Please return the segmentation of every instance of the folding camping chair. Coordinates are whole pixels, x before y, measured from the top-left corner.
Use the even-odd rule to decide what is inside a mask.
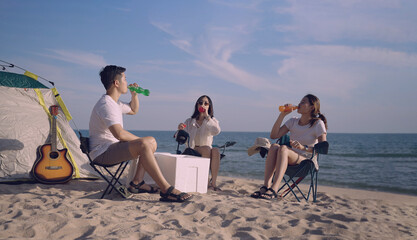
[[[328,154],[329,143],[326,141],[315,144],[313,148],[312,158],[302,161],[300,164],[292,166],[288,166],[283,178],[284,182],[282,186],[278,189],[277,193],[279,193],[285,186],[289,187],[281,193],[280,196],[283,197],[287,196],[290,192],[294,195],[298,202],[301,202],[295,191],[296,189],[307,202],[311,193],[313,196],[313,202],[316,202],[317,194],[318,171],[315,167],[314,162],[311,160],[316,156],[319,162],[319,154]],[[310,174],[310,184],[308,190],[307,197],[299,187],[298,184],[308,176]],[[281,145],[285,145],[289,146],[289,135],[285,135],[276,142]]]
[[[119,180],[129,162],[128,160],[123,162],[110,165],[105,165],[93,162],[89,154],[90,151],[89,146],[89,138],[81,136],[83,135],[79,131],[80,139],[80,147],[83,153],[86,154],[90,162],[91,167],[105,180],[108,184],[101,197],[102,200],[106,194],[109,195],[114,188],[122,197],[127,198],[131,195],[127,189]],[[116,171],[112,172],[109,168],[113,167],[118,165],[118,166]],[[109,176],[106,176],[105,172],[101,171],[100,168],[105,170]]]

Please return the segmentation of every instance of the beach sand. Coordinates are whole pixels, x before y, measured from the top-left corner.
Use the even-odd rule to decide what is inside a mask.
[[[396,194],[319,186],[317,202],[297,202],[292,196],[272,201],[249,198],[250,194],[262,185],[262,181],[224,177],[219,177],[219,185],[223,191],[217,192],[210,191],[206,194],[195,193],[191,202],[183,203],[168,203],[158,202],[159,194],[138,194],[129,199],[124,199],[114,192],[105,199],[100,199],[101,191],[106,184],[102,181],[79,180],[60,185],[25,184],[11,185],[0,184],[0,239],[12,238],[17,239],[31,238],[36,239],[283,239],[417,239],[417,197]]]

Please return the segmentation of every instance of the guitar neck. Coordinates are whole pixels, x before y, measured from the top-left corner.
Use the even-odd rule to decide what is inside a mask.
[[[52,116],[51,133],[51,151],[53,152],[57,152],[57,141],[56,120],[57,116],[52,115],[54,116]]]

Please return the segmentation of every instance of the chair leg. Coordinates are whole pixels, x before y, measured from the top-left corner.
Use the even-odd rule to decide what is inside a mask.
[[[310,175],[310,184],[308,193],[306,201],[307,199],[307,202],[311,193],[313,195],[313,199],[314,197],[314,175],[312,172]]]
[[[299,203],[300,201],[300,200],[294,190],[294,185],[303,196],[305,198],[302,192],[299,188],[297,183],[290,177],[287,181],[284,176],[284,178],[283,178],[285,182],[284,185],[288,186],[288,189],[283,192],[285,193],[283,197],[287,196],[291,191],[295,197]],[[292,181],[292,187],[289,183],[289,181]],[[300,178],[296,180],[298,181]],[[302,180],[301,178],[300,182]]]
[[[119,183],[120,185],[124,185],[119,181],[119,179],[127,166],[128,162],[124,162],[122,163],[121,163],[115,173],[116,174],[112,174],[106,167],[103,167],[106,171],[111,177],[111,180],[110,180],[96,167],[94,163],[90,163],[90,164],[99,174],[107,183],[108,184],[101,197],[102,200],[106,194],[110,194],[112,189],[114,189],[116,184]],[[123,194],[118,191],[123,197],[125,197]],[[111,188],[109,192],[108,191],[111,186]]]
[[[300,202],[300,199],[295,191],[296,189],[300,193],[303,198],[308,202],[311,193],[313,196],[313,202],[316,202],[317,194],[318,176],[318,172],[313,164],[309,165],[311,166],[306,166],[299,168],[294,174],[292,171],[291,175],[292,177],[289,175],[286,175],[283,177],[284,183],[278,190],[277,193],[281,191],[287,185],[287,189],[280,194],[281,198],[287,196],[290,192],[294,195],[298,202]],[[309,187],[308,192],[303,192],[298,185],[309,173],[310,175],[310,183]],[[301,176],[294,180],[295,176]],[[305,172],[306,175],[304,175],[304,170],[309,172]],[[285,176],[289,177],[288,181]],[[290,180],[292,184],[290,186]]]
[[[318,171],[315,171],[315,186],[313,192],[313,202],[316,202],[317,194],[318,177]]]
[[[118,168],[114,174],[114,177],[112,174],[112,179],[111,181],[112,183],[114,178],[114,184],[112,184],[112,188],[110,190],[108,194],[110,194],[115,187],[115,186],[118,182],[119,185],[123,185],[119,180],[126,167],[128,163],[129,162],[125,162],[121,164],[120,164]]]
[[[297,189],[305,200],[308,201],[308,197],[307,199],[304,194],[301,190],[298,185],[298,183],[305,178],[303,177],[299,177],[301,178],[298,178],[296,182],[295,183],[293,179],[290,180],[294,183],[293,184]],[[297,199],[300,203],[300,201],[297,196]],[[294,187],[291,188],[294,189]],[[296,193],[294,192],[293,192],[294,194]],[[299,180],[300,180],[299,182],[298,180]]]
[[[106,180],[108,183],[108,185],[103,193],[102,197],[100,198],[104,198],[105,195],[111,193],[113,189],[115,189],[117,183],[122,186],[123,185],[119,180],[126,167],[128,163],[129,162],[124,162],[122,163],[121,163],[115,173],[113,174],[106,168],[104,168],[112,178],[111,179],[109,182],[106,178]],[[124,197],[122,193],[121,195]],[[109,189],[110,187],[110,191]]]
[[[297,189],[298,191],[305,200],[308,201],[310,194],[310,193],[313,189],[313,196],[314,194],[313,175],[311,175],[311,181],[308,192],[307,197],[305,195],[298,185],[305,177],[306,176],[300,177],[298,177],[296,181],[291,177],[289,177],[288,181],[284,176],[283,178],[284,182],[285,182],[278,191],[279,192],[284,186],[288,186],[288,188],[280,195],[283,197],[287,196],[291,191],[293,195],[294,195],[298,202],[300,202],[300,200],[295,191],[293,190]],[[302,169],[301,169],[294,175],[296,175],[302,171]],[[289,184],[290,180],[292,183],[292,185]]]

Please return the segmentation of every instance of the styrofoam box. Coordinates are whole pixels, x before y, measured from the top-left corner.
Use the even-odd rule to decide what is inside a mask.
[[[207,193],[210,159],[206,158],[184,155],[171,154],[171,153],[156,152],[155,157],[163,175],[170,185],[183,192],[192,192]],[[144,179],[146,183],[153,184],[154,182],[152,178],[146,173]]]

